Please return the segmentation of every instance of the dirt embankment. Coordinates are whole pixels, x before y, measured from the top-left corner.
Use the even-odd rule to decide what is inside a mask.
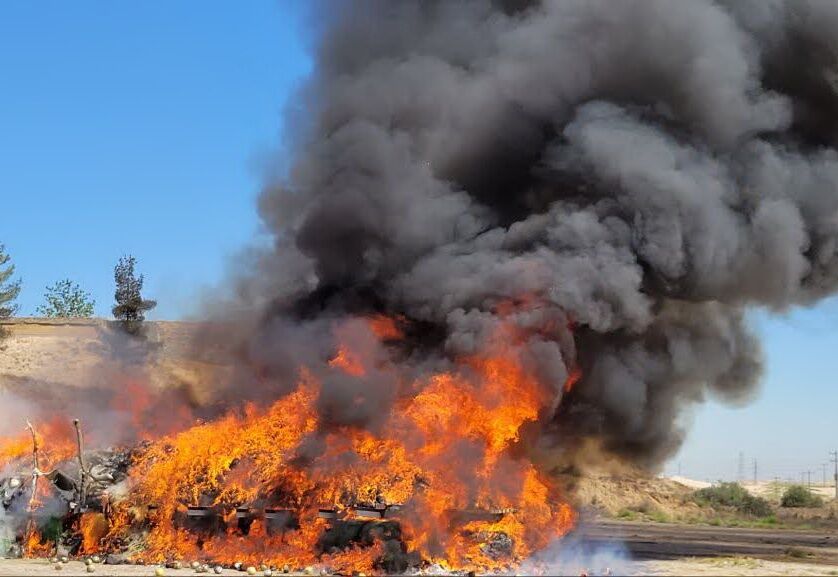
[[[218,370],[209,359],[198,358],[192,345],[194,336],[202,330],[201,323],[159,321],[146,323],[142,338],[128,337],[116,322],[99,319],[64,319],[18,318],[0,323],[0,328],[8,334],[0,343],[0,389],[20,393],[36,394],[41,391],[53,393],[78,387],[108,387],[108,380],[128,371],[141,372],[148,384],[156,388],[181,385],[187,385],[199,390],[198,385],[205,376]]]
[[[619,516],[623,511],[636,511],[651,515],[657,512],[670,516],[676,513],[687,514],[698,514],[702,508],[689,500],[689,496],[694,489],[671,480],[650,476],[645,476],[637,472],[629,472],[621,474],[606,474],[588,473],[579,477],[569,484],[579,504],[589,510],[611,517]]]

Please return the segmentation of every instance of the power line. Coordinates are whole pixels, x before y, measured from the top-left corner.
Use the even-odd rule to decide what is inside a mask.
[[[838,451],[830,451],[831,458],[831,462],[835,464],[834,478],[835,498],[838,499]]]

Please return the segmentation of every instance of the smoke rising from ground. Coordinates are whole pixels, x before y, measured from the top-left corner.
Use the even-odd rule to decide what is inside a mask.
[[[454,357],[492,348],[501,324],[521,329],[513,345],[529,368],[554,392],[555,403],[546,408],[534,442],[550,447],[578,437],[594,437],[612,452],[651,467],[676,451],[683,434],[676,423],[683,407],[710,396],[737,403],[752,397],[761,372],[760,349],[744,318],[749,306],[781,311],[833,294],[838,284],[838,133],[834,112],[838,107],[838,8],[830,2],[766,1],[734,2],[590,1],[548,2],[337,2],[318,48],[316,71],[301,97],[305,108],[288,123],[298,128],[293,166],[287,179],[265,188],[259,210],[275,241],[273,249],[253,258],[257,270],[238,280],[241,302],[266,306],[262,322],[243,334],[240,351],[259,372],[258,382],[281,382],[301,363],[316,367],[334,354],[333,322],[349,315],[382,313],[405,318],[406,342],[369,351],[416,374],[448,365]],[[382,373],[369,387],[348,381],[325,383],[322,404],[336,424],[375,427],[375,415],[403,391],[392,377]],[[577,364],[585,376],[563,400],[564,379]]]

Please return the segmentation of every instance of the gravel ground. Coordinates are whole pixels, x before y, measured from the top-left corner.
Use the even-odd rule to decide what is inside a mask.
[[[85,564],[80,561],[72,561],[61,565],[61,570],[56,570],[55,565],[44,559],[0,559],[0,576],[72,576],[76,577],[81,576],[87,577],[99,575],[104,576],[155,576],[155,570],[162,567],[151,565],[113,565],[95,564],[93,573],[88,573]],[[164,568],[163,571],[166,577],[203,575],[208,577],[216,575],[213,571],[199,574],[189,568],[184,568],[179,570]],[[244,576],[248,574],[231,569],[224,569],[221,574],[231,576]],[[286,574],[279,572],[274,572],[274,576],[297,575],[306,575],[303,573],[294,573]],[[257,575],[262,576],[263,572],[257,572]]]
[[[636,575],[672,576],[687,575],[716,576],[728,575],[735,576],[833,576],[838,575],[838,568],[819,564],[764,560],[745,557],[736,557],[732,558],[716,558],[686,559],[644,562],[635,564]]]
[[[838,569],[820,564],[775,561],[763,560],[746,557],[732,558],[702,558],[633,562],[627,567],[630,575],[676,576],[681,575],[720,576],[728,575],[743,576],[789,576],[793,575],[816,576],[838,576]],[[84,564],[73,560],[57,571],[47,560],[31,560],[5,559],[0,561],[0,576],[47,576],[51,575],[82,576],[89,577]],[[156,567],[152,566],[124,565],[97,565],[93,575],[122,576],[154,576]],[[164,569],[166,577],[197,575],[192,569]],[[221,575],[246,575],[231,569],[225,569]],[[215,575],[211,572],[203,575]]]

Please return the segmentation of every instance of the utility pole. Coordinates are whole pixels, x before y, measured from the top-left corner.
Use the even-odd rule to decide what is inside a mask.
[[[755,486],[758,482],[758,469],[757,460],[755,457],[753,460],[753,482]]]
[[[831,462],[835,465],[834,478],[835,498],[838,499],[838,451],[830,451],[831,458]]]
[[[811,477],[812,471],[810,470],[806,472],[808,480],[807,485],[810,491],[811,491]]]
[[[822,486],[826,487],[827,486],[826,475],[826,471],[828,464],[829,463],[824,463],[821,465],[822,471]]]

